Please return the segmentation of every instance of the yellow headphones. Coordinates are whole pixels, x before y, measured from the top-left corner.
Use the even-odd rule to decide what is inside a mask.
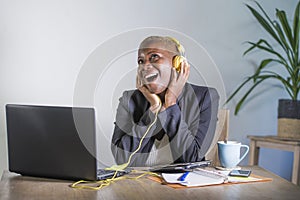
[[[166,37],[175,43],[176,47],[178,50],[180,54],[181,55],[177,55],[173,57],[172,64],[174,68],[175,68],[177,72],[180,72],[181,63],[185,61],[186,61],[186,59],[184,55],[185,53],[184,47],[182,46],[178,40],[172,37]]]

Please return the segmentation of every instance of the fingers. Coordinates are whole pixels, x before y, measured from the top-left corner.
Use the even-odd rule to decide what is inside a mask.
[[[138,90],[141,86],[142,88],[142,84],[140,80],[139,75],[136,75],[136,87]]]
[[[188,78],[190,73],[190,66],[188,62],[186,61],[185,61],[181,63],[180,72],[179,71],[178,78],[176,79],[180,80],[178,79],[182,79],[186,81],[187,81]]]
[[[179,85],[183,85],[187,82],[190,72],[190,66],[187,61],[185,61],[181,63],[180,71],[178,72],[174,69],[176,68],[172,68],[171,78],[169,86],[175,86],[179,84]]]
[[[155,94],[152,94],[147,88],[140,80],[137,75],[137,88],[144,96],[150,104],[150,105],[155,107],[156,105],[156,108],[159,104],[160,106],[160,101],[159,97]]]
[[[146,93],[150,93],[143,83],[142,82],[138,77],[137,75],[136,88],[144,94]]]
[[[184,68],[183,66],[184,70],[185,80],[187,80],[189,76],[190,72],[190,65],[187,61],[185,62],[184,63]]]
[[[136,83],[136,88],[141,88],[143,85],[143,83],[141,79],[141,72],[139,67],[137,67]]]
[[[136,88],[140,91],[145,95],[147,93],[149,93],[150,95],[150,93],[141,80],[139,75],[137,75],[136,78]]]
[[[140,89],[144,87],[145,86],[143,80],[141,78],[140,74],[137,74],[136,77],[136,88]]]
[[[171,77],[170,84],[171,84],[176,82],[178,78],[178,74],[175,68],[173,66],[171,69]]]

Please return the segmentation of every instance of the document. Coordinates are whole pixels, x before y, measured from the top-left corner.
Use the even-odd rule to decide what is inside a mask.
[[[168,183],[177,183],[188,187],[199,186],[204,186],[208,185],[221,184],[227,181],[227,176],[223,175],[224,174],[219,174],[215,172],[202,169],[198,169],[188,173],[162,173],[162,176],[164,180]],[[182,178],[184,175],[184,179]]]

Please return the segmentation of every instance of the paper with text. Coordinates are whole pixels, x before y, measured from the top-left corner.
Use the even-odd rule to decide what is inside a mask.
[[[209,185],[220,184],[224,183],[227,179],[227,176],[226,176],[212,172],[205,170],[196,170],[194,171],[189,173],[186,177],[184,181],[181,181],[179,180],[183,173],[172,173],[174,174],[166,173],[162,173],[162,176],[164,180],[168,183],[178,183],[189,187],[196,186],[202,186]]]

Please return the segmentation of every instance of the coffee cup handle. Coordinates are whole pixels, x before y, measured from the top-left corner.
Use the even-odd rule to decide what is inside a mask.
[[[243,155],[240,159],[238,163],[240,163],[245,157],[249,151],[249,146],[247,145],[241,145],[241,148],[244,148],[242,147],[246,148],[246,150]]]

